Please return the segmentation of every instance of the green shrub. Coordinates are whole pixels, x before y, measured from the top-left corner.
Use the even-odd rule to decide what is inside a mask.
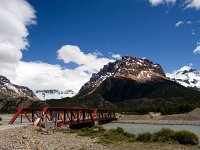
[[[127,133],[126,130],[125,132],[123,128],[119,127],[116,127],[118,128],[112,131],[116,134],[119,134],[124,136],[128,138],[135,138],[135,135],[130,133]]]
[[[174,135],[174,133],[176,132],[171,129],[167,128],[164,128],[159,131],[154,133],[153,136],[153,141],[157,141],[161,142],[172,141],[172,139]]]
[[[119,127],[117,127],[117,130],[116,128],[115,132],[121,134],[119,133],[124,133],[125,132],[123,128]]]
[[[173,137],[174,140],[179,142],[181,144],[186,144],[197,145],[199,141],[197,135],[192,132],[185,130],[179,130],[181,131],[176,131]]]
[[[122,128],[118,127],[117,129],[111,129],[104,132],[100,137],[100,139],[101,143],[108,144],[114,143],[119,142],[117,143],[124,142],[130,142],[135,141],[135,135],[130,133],[125,132]]]
[[[152,134],[149,132],[144,133],[138,134],[138,135],[136,139],[137,141],[146,142],[150,142],[152,137]]]
[[[107,130],[105,129],[101,126],[97,125],[94,125],[93,130],[95,130],[101,132],[105,132]]]

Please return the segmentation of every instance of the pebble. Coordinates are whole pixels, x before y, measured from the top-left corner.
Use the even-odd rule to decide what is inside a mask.
[[[8,130],[5,131],[0,133],[0,150],[61,150],[68,149],[79,150],[83,148],[90,150],[94,150],[95,149],[100,150],[104,150],[109,149],[108,147],[104,148],[101,144],[97,144],[98,139],[92,139],[88,137],[77,136],[75,133],[68,133],[56,132],[48,134],[45,134],[41,132],[36,132],[38,131],[31,129],[34,127],[30,125],[25,128],[19,128]]]

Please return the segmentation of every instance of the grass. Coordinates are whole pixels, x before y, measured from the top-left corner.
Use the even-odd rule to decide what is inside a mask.
[[[182,131],[175,131],[171,129],[165,128],[161,129],[161,130],[154,133],[148,133],[150,132],[142,133],[137,135],[125,132],[122,128],[119,127],[116,129],[105,130],[103,127],[94,125],[96,126],[89,128],[83,128],[78,130],[74,129],[57,129],[57,131],[65,133],[76,133],[80,136],[85,136],[93,138],[99,138],[99,142],[97,143],[100,143],[104,145],[113,145],[118,146],[121,144],[131,144],[139,142],[146,143],[167,143],[171,144],[175,143],[191,145],[198,145],[198,137],[193,133],[189,131],[184,130]]]
[[[137,139],[136,137],[136,141],[146,142],[150,142],[152,138],[152,134],[149,132],[144,133],[138,134]]]
[[[168,142],[172,141],[175,133],[175,131],[169,128],[165,128],[161,129],[161,130],[154,133],[152,139],[153,141],[158,142]]]
[[[179,142],[181,144],[188,144],[197,145],[199,141],[199,140],[196,134],[193,133],[189,131],[183,130],[179,131],[178,131],[174,134],[173,138],[174,140]]]

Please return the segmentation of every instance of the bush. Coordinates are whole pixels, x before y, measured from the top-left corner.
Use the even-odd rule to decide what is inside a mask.
[[[153,136],[153,141],[157,141],[161,142],[172,141],[172,139],[174,135],[174,133],[176,132],[171,129],[167,128],[164,128],[159,131],[154,133]]]
[[[135,138],[135,135],[130,133],[127,133],[126,130],[125,132],[123,128],[119,127],[116,127],[118,128],[114,130],[115,135],[116,134],[119,134],[124,136],[128,138],[132,138],[131,139]]]
[[[150,142],[152,137],[152,134],[149,132],[144,133],[138,134],[138,135],[136,139],[137,141],[146,142]]]
[[[115,132],[121,134],[119,133],[124,133],[125,132],[123,128],[119,127],[117,127],[117,130],[116,128]]]
[[[105,129],[101,126],[96,125],[93,127],[93,131],[94,130],[101,132],[105,132],[107,130]]]
[[[184,130],[182,130],[175,132],[175,133],[173,137],[173,139],[181,144],[186,144],[197,145],[199,142],[197,135],[192,132]]]

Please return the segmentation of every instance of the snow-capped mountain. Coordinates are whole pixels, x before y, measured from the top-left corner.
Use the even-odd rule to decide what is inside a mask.
[[[157,77],[159,77],[167,79],[164,72],[162,68],[159,64],[155,64],[151,61],[145,58],[138,58],[127,56],[122,57],[122,59],[114,61],[116,62],[111,62],[106,65],[97,73],[92,75],[89,82],[85,83],[84,86],[80,89],[79,93],[85,92],[89,92],[94,90],[105,80],[110,77],[119,78],[119,77],[123,77],[127,78],[141,82],[144,82],[149,81]]]
[[[182,85],[186,87],[192,87],[197,89],[200,90],[200,71],[197,70],[192,68],[191,66],[185,66],[179,69],[180,70],[175,71],[171,74],[168,73],[167,76],[172,80],[177,82]]]
[[[57,90],[53,89],[55,90],[36,90],[35,93],[38,98],[42,100],[53,99],[61,99],[67,97],[71,97],[77,94],[73,91],[71,90]]]
[[[33,92],[33,91],[28,88],[28,87],[16,85],[10,82],[10,80],[5,77],[0,75],[0,91],[1,97],[11,98],[26,97],[32,100],[38,100],[38,99]]]

